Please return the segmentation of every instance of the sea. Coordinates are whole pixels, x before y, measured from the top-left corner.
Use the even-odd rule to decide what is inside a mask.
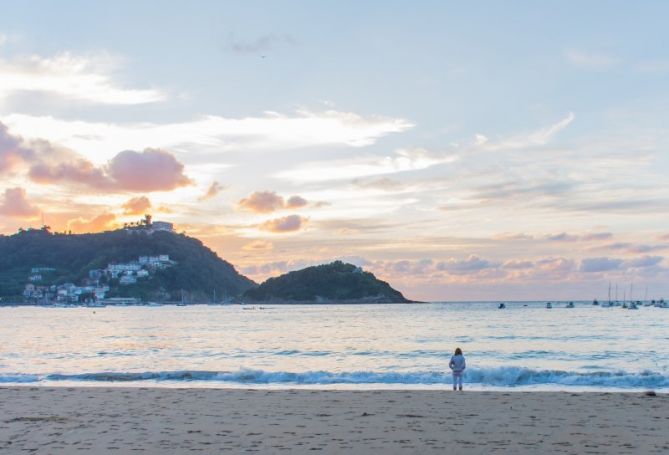
[[[497,309],[498,302],[448,302],[424,304],[328,305],[236,305],[148,306],[90,308],[0,307],[0,384],[5,385],[56,386],[105,386],[109,385],[167,387],[361,389],[450,389],[452,381],[448,363],[455,348],[460,347],[466,356],[465,387],[472,390],[561,391],[633,391],[652,390],[669,392],[669,309],[646,307],[632,310],[594,306],[589,302],[575,302],[575,308],[566,308],[566,302],[556,302],[551,310],[542,302],[506,302],[507,309]]]

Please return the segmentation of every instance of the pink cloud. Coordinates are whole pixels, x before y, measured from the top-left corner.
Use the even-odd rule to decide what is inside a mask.
[[[4,173],[13,170],[19,163],[33,158],[33,153],[30,149],[23,146],[21,138],[10,134],[6,126],[0,121],[0,173]]]
[[[297,215],[290,215],[288,216],[267,221],[259,225],[259,229],[266,231],[275,233],[292,232],[300,230],[308,220]]]
[[[31,204],[27,197],[25,189],[18,187],[5,190],[4,197],[0,206],[0,214],[12,217],[23,218],[32,218],[40,214],[39,208]]]
[[[146,149],[142,152],[128,150],[119,153],[105,166],[98,168],[88,161],[82,158],[67,163],[49,164],[42,162],[33,165],[29,171],[30,178],[35,182],[44,184],[63,183],[70,183],[82,185],[99,191],[110,192],[122,192],[126,191],[137,192],[169,191],[193,183],[183,172],[184,167],[171,153],[157,149]]]
[[[217,181],[215,181],[210,184],[205,194],[198,199],[202,201],[212,199],[217,196],[220,192],[224,190],[226,187],[222,185]]]
[[[73,182],[98,189],[110,190],[113,186],[113,182],[110,181],[101,169],[97,168],[89,161],[83,159],[79,159],[69,163],[63,163],[52,165],[41,163],[34,164],[30,169],[28,175],[34,182],[42,184],[49,184],[61,182]]]
[[[303,207],[307,205],[308,204],[307,200],[299,196],[295,195],[296,196],[291,196],[286,202],[285,207],[291,209]]]
[[[274,192],[264,191],[252,193],[248,198],[241,199],[239,202],[239,207],[246,210],[261,213],[269,213],[283,208],[285,203],[283,198]]]
[[[142,152],[127,150],[119,153],[110,161],[106,169],[109,176],[116,184],[118,188],[131,191],[167,191],[192,184],[191,180],[183,174],[184,166],[171,154],[161,149],[146,149]]]
[[[290,197],[286,200],[275,192],[265,191],[253,192],[249,197],[240,200],[238,204],[241,209],[258,213],[268,213],[279,210],[286,209],[292,209],[304,207],[308,205],[308,201],[303,197],[296,195]]]

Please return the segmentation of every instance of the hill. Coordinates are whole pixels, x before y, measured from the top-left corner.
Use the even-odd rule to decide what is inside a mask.
[[[22,231],[12,236],[0,236],[0,296],[7,300],[21,296],[31,276],[35,285],[49,286],[70,283],[79,284],[91,281],[91,271],[104,270],[109,264],[137,262],[139,256],[169,255],[169,262],[146,268],[151,270],[150,276],[136,279],[135,283],[120,286],[118,280],[123,276],[114,278],[106,271],[95,283],[111,286],[107,296],[138,297],[144,300],[187,300],[191,302],[209,302],[216,295],[217,299],[238,296],[256,284],[236,271],[232,265],[222,259],[196,239],[169,231],[157,231],[149,234],[139,229],[126,229],[94,234],[54,234],[45,229]]]
[[[407,303],[411,302],[386,282],[377,279],[372,273],[363,271],[359,267],[338,261],[329,264],[310,267],[267,280],[258,287],[247,290],[243,296],[244,300],[252,302],[289,303],[304,303],[308,302],[327,303]]]

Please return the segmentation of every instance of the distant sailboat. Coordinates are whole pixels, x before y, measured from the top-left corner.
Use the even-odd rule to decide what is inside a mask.
[[[607,302],[603,305],[602,306],[610,307],[612,306],[611,295],[611,284],[609,281],[608,288],[608,293]]]
[[[627,291],[623,290],[623,300],[622,307],[623,309],[627,309],[626,296],[626,292]]]

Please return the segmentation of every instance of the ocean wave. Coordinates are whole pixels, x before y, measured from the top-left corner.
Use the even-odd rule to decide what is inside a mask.
[[[335,372],[323,371],[289,372],[242,369],[237,371],[177,371],[133,372],[105,372],[74,374],[52,374],[44,375],[12,374],[0,375],[0,383],[11,383],[66,381],[117,382],[156,381],[209,381],[226,383],[267,385],[278,384],[311,385],[362,384],[431,385],[450,384],[452,379],[450,373],[441,371],[407,372],[377,372],[369,371]],[[639,389],[644,388],[669,388],[669,377],[658,372],[646,371],[636,373],[620,371],[579,372],[552,370],[538,370],[516,367],[496,367],[494,368],[470,368],[465,373],[465,382],[485,386],[503,387],[536,386],[544,385],[561,387],[580,386]]]
[[[38,375],[26,374],[0,374],[0,383],[31,383],[40,381],[40,377]]]

